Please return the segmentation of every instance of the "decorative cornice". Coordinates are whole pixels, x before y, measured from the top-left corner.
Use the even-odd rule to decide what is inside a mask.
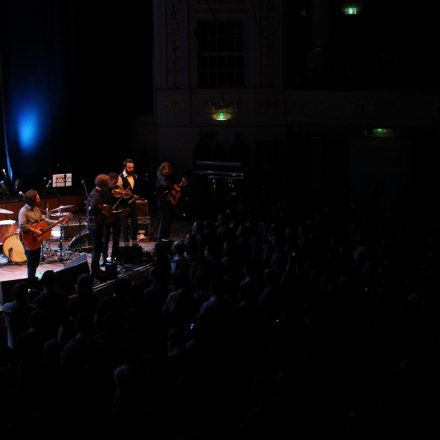
[[[210,90],[179,89],[179,94],[169,89],[157,91],[160,102],[158,119],[165,123],[168,115],[172,114],[182,116],[181,123],[187,123],[191,120],[195,123],[209,117],[213,112],[226,111],[235,114],[234,121],[238,123],[260,125],[269,124],[302,125],[300,124],[357,126],[368,127],[440,127],[440,91],[316,91],[268,89],[252,89],[216,91]],[[262,120],[261,114],[266,115]]]
[[[187,108],[187,103],[185,100],[177,99],[172,98],[172,99],[163,102],[163,106],[167,111],[176,113],[185,111]]]
[[[223,96],[213,96],[215,97],[210,97],[205,100],[204,107],[205,111],[210,113],[220,111],[227,111],[233,113],[238,112],[239,108],[239,101],[238,97],[231,96],[227,97]]]
[[[167,32],[168,74],[168,86],[173,88],[178,87],[178,73],[179,69],[178,54],[180,48],[178,35],[179,27],[179,18],[180,10],[177,5],[179,3],[175,0],[168,0],[166,5],[167,23],[167,27],[166,25]]]
[[[271,87],[275,86],[274,80],[275,66],[275,48],[278,37],[277,35],[280,29],[277,12],[277,8],[279,5],[273,0],[264,0],[262,5],[261,34],[260,45],[261,43],[261,80],[263,87]]]
[[[350,125],[409,126],[440,126],[440,115],[437,110],[440,105],[440,92],[398,91],[373,91],[369,92],[359,91],[286,91],[286,122],[291,123],[318,123]]]

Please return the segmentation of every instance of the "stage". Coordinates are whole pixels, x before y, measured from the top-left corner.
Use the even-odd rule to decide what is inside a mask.
[[[73,252],[68,250],[69,240],[63,243],[64,248],[60,252],[59,243],[52,241],[45,244],[42,253],[42,259],[37,271],[38,279],[47,270],[56,271],[59,289],[68,295],[74,293],[75,282],[79,275],[85,273],[90,273],[91,251],[85,251]],[[131,247],[123,247],[119,250],[124,257],[118,263],[100,267],[108,273],[108,280],[99,282],[95,280],[94,291],[103,293],[111,292],[111,288],[116,278],[125,278],[134,279],[147,271],[151,263],[153,251],[156,241],[145,241],[139,243],[139,247],[135,250]],[[12,288],[18,281],[27,281],[27,271],[26,262],[13,262],[3,254],[0,259],[0,305],[12,300]]]
[[[60,256],[57,248],[59,244],[54,244],[55,242],[50,243],[52,252],[40,262],[37,273],[37,277],[41,277],[41,274],[47,270],[59,271],[65,268],[70,263],[79,257],[83,256],[85,257],[90,268],[91,252],[73,252],[68,256]],[[4,254],[0,258],[0,282],[5,281],[25,278],[27,275],[26,262],[13,262],[7,259]],[[152,253],[156,241],[147,241],[138,243],[142,248],[144,253]],[[70,242],[66,241],[63,245],[67,248]]]
[[[91,252],[91,242],[83,218],[77,214],[64,226],[57,225],[51,231],[51,238],[43,243],[41,261],[37,271],[38,279],[47,270],[53,270],[58,274],[59,284],[66,294],[70,294],[74,286],[74,282],[80,274],[90,272]],[[108,270],[109,280],[100,282],[96,281],[94,290],[103,293],[110,291],[116,277],[135,279],[140,276],[144,276],[150,266],[156,241],[152,236],[154,229],[151,224],[145,225],[140,224],[137,250],[130,246],[124,246],[122,240],[120,244],[120,261],[115,265],[103,266],[102,270]],[[24,251],[14,224],[7,225],[7,233],[3,239],[0,257],[0,304],[11,300],[11,289],[18,281],[27,279],[27,269]],[[183,239],[191,229],[191,222],[185,221],[177,221],[173,226],[172,240]],[[108,250],[111,255],[111,243]]]

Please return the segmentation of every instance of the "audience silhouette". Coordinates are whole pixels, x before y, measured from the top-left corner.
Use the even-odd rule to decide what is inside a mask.
[[[267,187],[238,195],[226,209],[209,219],[195,221],[189,234],[171,247],[157,246],[147,276],[141,280],[116,279],[113,294],[99,298],[88,275],[80,275],[74,295],[68,297],[54,288],[52,272],[45,273],[39,294],[30,301],[26,286],[17,283],[13,302],[3,305],[2,318],[5,325],[0,353],[0,376],[3,386],[0,401],[0,421],[5,433],[13,435],[31,432],[35,435],[55,433],[68,438],[99,433],[102,437],[139,436],[155,439],[214,439],[287,438],[323,438],[333,434],[344,439],[384,439],[394,435],[410,440],[424,438],[440,429],[439,320],[440,304],[438,267],[440,262],[440,232],[435,214],[421,216],[408,210],[382,211],[373,203],[295,191],[282,197]]]

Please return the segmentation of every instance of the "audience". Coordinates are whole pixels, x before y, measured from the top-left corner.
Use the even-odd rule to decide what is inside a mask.
[[[345,439],[384,439],[393,435],[412,440],[440,430],[440,361],[439,286],[440,238],[437,217],[406,212],[382,212],[370,203],[293,192],[282,199],[268,188],[253,193],[264,198],[264,212],[258,208],[263,202],[246,194],[238,195],[223,212],[215,213],[211,220],[195,221],[190,234],[167,249],[158,246],[146,277],[140,281],[116,280],[113,295],[99,298],[88,275],[80,275],[74,296],[68,297],[55,289],[51,270],[43,275],[44,284],[30,302],[26,285],[16,284],[13,302],[3,305],[3,321],[7,331],[1,348],[0,379],[4,387],[0,401],[0,421],[6,434],[13,435],[31,432],[35,435],[54,433],[60,437],[137,435],[155,439],[188,439],[317,438],[333,435]]]

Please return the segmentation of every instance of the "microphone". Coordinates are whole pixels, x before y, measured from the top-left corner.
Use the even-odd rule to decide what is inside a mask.
[[[47,183],[45,188],[48,189],[50,186],[52,182],[50,179],[49,179]]]
[[[21,191],[19,191],[18,194],[19,195],[24,198],[25,196],[25,194]]]
[[[7,175],[5,169],[3,168],[2,170],[3,174],[7,177]]]

